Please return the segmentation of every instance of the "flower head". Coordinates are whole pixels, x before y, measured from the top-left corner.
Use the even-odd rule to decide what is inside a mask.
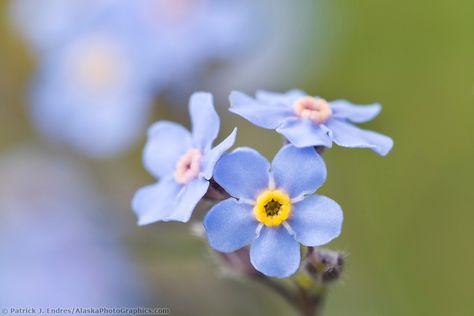
[[[292,90],[284,94],[261,91],[257,93],[255,99],[236,91],[230,95],[231,111],[245,118],[257,126],[269,129],[274,129],[281,134],[291,143],[297,147],[321,146],[331,147],[333,142],[344,147],[355,148],[369,148],[381,155],[385,155],[391,150],[394,140],[384,135],[356,127],[353,123],[363,123],[371,120],[379,114],[382,107],[378,104],[362,106],[355,105],[345,100],[338,100],[330,102],[318,97],[308,96],[305,92],[298,90]]]
[[[223,153],[232,146],[235,140],[236,133],[235,129],[227,138],[214,148],[210,148],[218,135],[220,122],[217,114],[213,106],[211,93],[200,93],[192,94],[189,106],[193,130],[192,134],[182,126],[173,122],[163,121],[158,122],[151,126],[148,132],[148,139],[144,150],[143,159],[145,167],[151,174],[160,179],[157,183],[142,188],[136,193],[131,205],[138,217],[139,224],[143,225],[159,221],[188,221],[196,205],[207,192],[209,185],[209,180],[213,174],[214,166]]]
[[[0,155],[0,248],[3,256],[0,265],[0,290],[1,304],[11,304],[15,306],[32,303],[36,307],[85,303],[99,306],[105,302],[112,304],[139,304],[146,294],[143,277],[137,270],[118,237],[120,226],[110,220],[105,228],[101,223],[115,213],[116,209],[110,209],[96,190],[96,183],[91,180],[88,170],[76,161],[51,153],[39,146],[21,146],[2,151]],[[127,289],[117,287],[118,279],[127,283]]]
[[[148,83],[149,79],[148,75],[149,69],[139,57],[133,36],[117,29],[110,29],[103,24],[90,26],[71,37],[46,58],[42,59],[38,75],[34,79],[32,93],[30,99],[30,109],[32,120],[41,133],[49,140],[65,144],[89,156],[102,158],[114,156],[130,148],[143,132],[147,122],[153,95]]]
[[[16,0],[11,2],[11,17],[12,23],[16,30],[20,33],[36,52],[45,53],[55,49],[57,45],[105,12],[109,9],[114,1],[108,0],[44,0],[40,1],[30,0]]]
[[[168,85],[181,87],[191,82],[204,73],[209,66],[215,61],[231,61],[257,44],[256,40],[261,29],[261,24],[257,18],[257,9],[254,2],[247,0],[233,0],[229,1],[213,0],[141,0],[122,3],[118,9],[124,12],[126,17],[133,20],[137,27],[140,28],[137,32],[145,37],[145,42],[141,43],[149,53],[150,68],[155,69],[155,80],[158,85]]]
[[[306,246],[319,246],[329,242],[340,234],[343,218],[342,210],[336,202],[324,196],[307,194],[312,193],[323,184],[326,178],[326,169],[323,159],[311,148],[297,148],[290,144],[283,147],[277,154],[271,164],[255,150],[247,148],[240,148],[222,157],[215,166],[214,179],[233,197],[219,203],[213,207],[205,217],[204,224],[211,247],[220,252],[231,252],[250,244],[250,258],[253,265],[257,270],[269,276],[282,277],[290,276],[298,269],[300,262],[300,243]]]

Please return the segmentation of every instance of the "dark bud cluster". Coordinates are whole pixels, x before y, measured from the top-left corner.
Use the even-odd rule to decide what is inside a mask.
[[[341,276],[344,268],[345,254],[340,251],[335,251],[324,249],[311,249],[308,253],[305,259],[305,268],[308,273],[315,279],[322,283],[330,283],[338,280]]]

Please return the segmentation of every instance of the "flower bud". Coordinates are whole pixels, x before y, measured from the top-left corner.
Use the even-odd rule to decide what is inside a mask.
[[[344,253],[340,251],[335,251],[324,249],[314,249],[310,251],[305,259],[306,262],[305,267],[306,271],[314,278],[318,280],[322,283],[330,283],[339,279],[343,271],[344,267]]]

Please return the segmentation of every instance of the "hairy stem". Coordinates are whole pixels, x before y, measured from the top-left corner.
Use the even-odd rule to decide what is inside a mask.
[[[320,316],[322,312],[322,308],[324,297],[323,293],[315,295],[302,288],[299,288],[299,296],[298,294],[299,302],[298,309],[301,316]]]

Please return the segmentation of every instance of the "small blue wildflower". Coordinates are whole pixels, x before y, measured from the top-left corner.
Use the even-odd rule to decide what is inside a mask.
[[[306,246],[317,246],[325,244],[340,235],[343,218],[342,210],[336,202],[324,196],[307,194],[312,193],[323,184],[326,178],[326,169],[324,161],[313,148],[297,148],[289,143],[278,152],[271,164],[255,150],[248,148],[239,148],[221,158],[216,165],[213,178],[233,197],[223,201],[214,206],[205,217],[204,223],[210,246],[219,252],[231,252],[250,244],[250,257],[252,265],[260,272],[273,277],[288,277],[296,271],[300,264],[300,243]]]
[[[142,134],[148,120],[153,93],[149,86],[149,69],[140,56],[140,51],[132,34],[109,26],[108,22],[104,24],[93,25],[72,37],[41,61],[39,72],[34,81],[30,101],[30,109],[32,120],[42,134],[49,140],[68,145],[86,155],[99,158],[114,156],[128,149]]]
[[[194,81],[198,76],[202,74],[213,61],[220,60],[228,61],[233,58],[241,56],[242,52],[248,50],[256,41],[256,37],[261,26],[261,20],[257,20],[255,4],[248,0],[202,0],[198,1],[182,0],[142,0],[121,2],[117,9],[134,22],[137,28],[142,28],[136,32],[146,39],[143,44],[148,52],[150,62],[149,67],[155,70],[155,81],[160,85],[182,86]]]
[[[121,225],[110,219],[117,209],[108,207],[103,198],[99,195],[87,169],[73,160],[59,157],[38,146],[22,146],[7,150],[3,147],[0,156],[0,250],[2,257],[0,264],[0,301],[2,306],[33,306],[37,307],[68,306],[79,304],[122,306],[136,306],[143,303],[148,292],[142,275],[119,238]],[[127,284],[126,289],[116,285],[118,280]],[[104,220],[108,223],[104,228]],[[48,312],[51,316],[56,313]]]
[[[378,103],[361,107],[344,100],[339,100],[328,102],[322,98],[308,96],[305,92],[298,90],[292,90],[286,93],[277,93],[262,91],[257,92],[255,100],[240,92],[235,91],[231,93],[230,98],[231,105],[230,111],[240,115],[254,124],[263,128],[274,129],[285,137],[289,142],[298,147],[320,146],[331,147],[333,141],[340,146],[352,148],[369,148],[384,157],[391,150],[394,140],[384,135],[356,127],[351,123],[363,123],[371,120],[379,114],[381,107]]]
[[[211,145],[218,135],[220,120],[214,108],[211,93],[193,93],[189,105],[193,130],[192,134],[182,126],[173,122],[163,121],[158,122],[151,126],[148,132],[148,139],[144,149],[143,159],[144,165],[151,174],[160,180],[156,183],[145,187],[138,190],[133,199],[132,206],[138,217],[138,224],[143,225],[159,221],[188,221],[196,205],[206,193],[214,170],[214,166],[223,153],[235,143],[236,129],[223,141],[211,150]]]
[[[55,48],[72,34],[107,10],[114,1],[108,0],[43,0],[39,1],[35,0],[15,0],[11,2],[11,17],[12,23],[15,28],[25,39],[35,52],[42,53],[47,52]]]

